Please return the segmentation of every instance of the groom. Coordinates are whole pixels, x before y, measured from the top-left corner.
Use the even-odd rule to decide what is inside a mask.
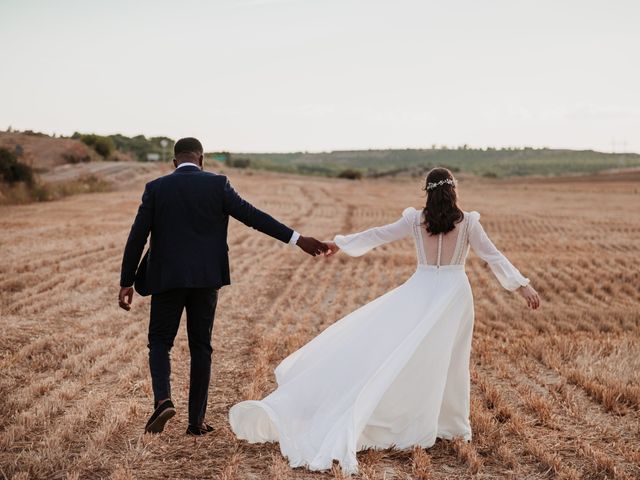
[[[313,238],[302,236],[241,198],[225,176],[203,171],[203,147],[196,138],[183,138],[176,142],[174,148],[174,172],[146,184],[140,205],[126,244],[122,264],[119,299],[119,306],[128,311],[131,307],[134,289],[143,295],[151,295],[150,321],[148,335],[149,361],[154,397],[154,411],[145,427],[146,432],[158,433],[163,431],[166,421],[175,415],[175,407],[171,400],[170,377],[170,354],[183,310],[187,312],[187,329],[191,361],[189,399],[189,421],[187,435],[202,435],[214,429],[204,421],[207,404],[212,352],[211,335],[219,288],[230,283],[227,237],[229,215],[249,226],[290,245],[296,245],[313,257],[327,251],[327,245]],[[137,267],[149,234],[151,234],[149,249]]]

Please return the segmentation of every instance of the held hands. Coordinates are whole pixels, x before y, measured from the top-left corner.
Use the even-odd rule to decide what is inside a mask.
[[[315,257],[323,253],[325,257],[329,257],[337,253],[341,249],[332,241],[320,241],[312,237],[308,237],[300,236],[296,244],[298,246],[307,253]]]
[[[530,285],[523,286],[517,289],[518,293],[526,300],[528,307],[529,307],[535,310],[540,306],[540,299],[538,294],[533,287],[529,284]]]
[[[335,242],[331,241],[324,241],[325,245],[327,245],[328,249],[325,253],[325,257],[329,257],[335,255],[340,249]]]
[[[300,236],[295,244],[298,246],[305,252],[313,256],[319,255],[327,252],[329,248],[328,245],[312,237]]]

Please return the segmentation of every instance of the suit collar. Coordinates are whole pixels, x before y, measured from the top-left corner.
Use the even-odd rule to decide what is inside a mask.
[[[173,173],[186,172],[190,172],[201,171],[201,170],[197,165],[193,164],[186,164],[188,165],[181,166],[175,169]]]

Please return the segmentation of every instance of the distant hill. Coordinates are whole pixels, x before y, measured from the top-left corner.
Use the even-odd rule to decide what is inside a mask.
[[[30,166],[37,171],[42,171],[50,169],[56,166],[68,163],[77,163],[98,160],[99,156],[93,149],[76,139],[54,137],[34,132],[6,132],[0,131],[0,146],[14,152],[20,161]]]
[[[421,172],[434,166],[446,166],[455,170],[492,177],[535,175],[549,176],[598,172],[603,170],[634,167],[640,167],[640,155],[631,153],[621,154],[604,153],[588,150],[536,149],[532,148],[512,149],[471,149],[467,148],[451,149],[426,149],[341,151],[317,153],[235,153],[231,155],[233,159],[248,159],[251,167],[297,173],[315,174],[334,176],[347,169],[356,169],[369,176],[374,176]]]
[[[144,148],[151,150],[156,146],[150,141],[146,141],[142,136],[131,139],[120,135],[118,140],[132,147],[125,151],[115,149],[116,143],[109,138],[91,134],[85,135],[78,139],[52,136],[32,131],[19,132],[11,131],[0,131],[0,205],[25,203],[58,199],[72,194],[102,191],[124,187],[139,180],[154,177],[161,171],[165,172],[170,170],[169,163],[135,161],[137,151],[144,152]],[[105,145],[110,146],[108,150],[96,149]],[[99,143],[105,139],[109,141],[105,144]]]
[[[57,137],[33,131],[0,131],[0,146],[14,152],[19,158],[21,162],[31,166],[38,172],[43,172],[64,164],[84,163],[101,160],[120,161],[147,161],[150,157],[159,161],[164,156],[171,159],[174,141],[166,137],[154,137],[148,138],[142,135],[128,137],[120,134],[105,136],[75,132],[71,137]]]
[[[537,149],[532,148],[510,149],[433,148],[428,149],[359,150],[312,153],[301,152],[287,153],[234,153],[220,152],[212,154],[214,159],[239,168],[247,167],[293,173],[332,176],[339,176],[348,172],[353,176],[420,175],[433,166],[447,166],[453,170],[490,177],[537,176],[551,176],[594,173],[606,170],[640,167],[640,155],[635,153],[615,154],[587,150]],[[157,159],[164,157],[168,160],[172,157],[173,140],[166,137],[147,137],[140,135],[133,137],[118,135],[103,136],[77,133],[71,138],[53,137],[35,132],[0,132],[0,146],[15,152],[21,161],[33,167],[36,172],[44,172],[60,165],[71,163],[82,163],[103,159],[116,161]],[[96,140],[106,141],[111,150],[101,156],[95,144]]]
[[[112,144],[116,151],[130,155],[132,160],[136,159],[140,161],[148,161],[151,157],[158,161],[164,157],[169,160],[172,156],[174,141],[167,137],[150,137],[148,138],[143,135],[138,135],[133,137],[129,137],[119,134],[104,136],[98,136],[94,134],[83,134],[79,132],[75,132],[71,138],[76,138],[81,139],[89,137],[97,137],[107,141]]]

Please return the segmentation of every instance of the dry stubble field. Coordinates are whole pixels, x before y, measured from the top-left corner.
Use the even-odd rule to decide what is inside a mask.
[[[214,358],[208,417],[216,426],[215,434],[199,439],[185,437],[188,378],[188,346],[183,322],[173,352],[173,391],[178,413],[161,436],[141,435],[152,405],[146,346],[148,300],[136,296],[131,313],[117,309],[116,299],[122,249],[145,182],[154,172],[143,172],[126,190],[78,196],[55,202],[0,208],[0,408],[0,475],[4,478],[132,478],[315,479],[340,478],[340,470],[318,474],[289,469],[275,445],[252,445],[235,440],[225,419],[230,406],[239,400],[262,397],[274,388],[273,368],[285,356],[343,315],[404,281],[415,270],[414,250],[409,240],[388,245],[360,258],[314,259],[232,221],[230,233],[233,285],[222,290],[214,330]],[[640,478],[640,329],[639,182],[496,182],[461,180],[462,207],[481,212],[483,225],[498,247],[533,281],[544,302],[537,312],[528,311],[519,297],[501,289],[485,264],[471,253],[467,267],[475,297],[476,319],[472,357],[472,443],[438,441],[432,449],[407,452],[373,451],[359,453],[362,479],[453,478]],[[271,174],[231,172],[232,181],[241,194],[305,234],[326,238],[395,220],[405,206],[422,204],[421,182],[407,179],[354,182]]]

